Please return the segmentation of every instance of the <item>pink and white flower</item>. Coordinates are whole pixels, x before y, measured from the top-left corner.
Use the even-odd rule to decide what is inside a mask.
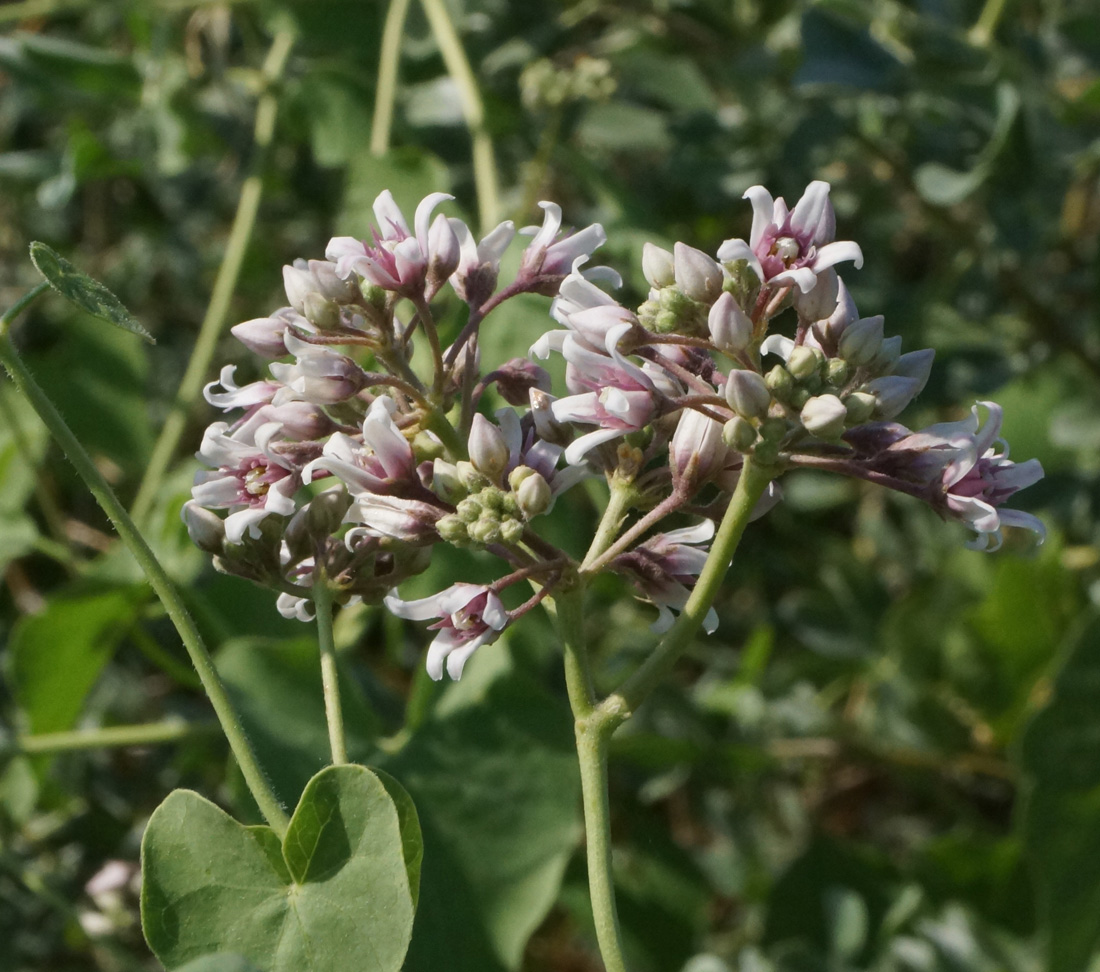
[[[776,199],[762,186],[753,186],[743,194],[753,205],[754,215],[748,243],[740,239],[726,240],[717,253],[723,262],[746,260],[763,283],[775,286],[796,285],[803,294],[813,290],[817,282],[817,275],[840,262],[853,261],[858,269],[862,264],[862,254],[858,245],[850,241],[835,241],[835,216],[829,197],[830,185],[816,180],[809,185],[793,210],[789,211],[782,197]]]
[[[601,225],[596,222],[577,232],[567,232],[561,239],[557,239],[561,225],[562,210],[557,204],[544,201],[537,204],[544,210],[544,220],[541,228],[525,228],[522,233],[533,233],[533,238],[523,253],[520,272],[535,277],[546,276],[555,277],[569,274],[575,263],[586,261],[597,248],[606,242],[606,234]]]
[[[485,586],[466,583],[457,583],[433,596],[406,602],[392,593],[384,599],[385,606],[397,616],[411,620],[441,619],[428,628],[439,632],[427,651],[426,669],[431,678],[437,681],[442,678],[444,662],[451,679],[460,679],[465,664],[476,649],[495,640],[512,619],[495,591]]]

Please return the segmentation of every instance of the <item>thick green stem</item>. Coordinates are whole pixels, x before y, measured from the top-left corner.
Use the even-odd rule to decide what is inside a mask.
[[[232,296],[238,281],[246,250],[254,229],[263,188],[263,174],[273,137],[278,106],[277,83],[284,70],[294,38],[293,31],[283,30],[276,34],[262,68],[265,89],[257,104],[250,171],[242,185],[238,205],[224,255],[216,277],[209,304],[187,367],[171,409],[163,425],[132,507],[132,515],[139,524],[145,520],[158,493],[164,477],[176,453],[186,427],[189,412],[201,393],[229,313]]]
[[[608,745],[611,733],[598,716],[583,629],[583,588],[579,585],[555,598],[554,613],[562,640],[568,693],[575,721],[575,734],[581,778],[590,894],[598,944],[607,972],[626,972],[614,891],[608,784]]]
[[[393,112],[396,96],[401,42],[411,0],[390,0],[385,20],[381,42],[375,104],[371,131],[370,152],[377,157],[386,154],[390,146]]]
[[[751,456],[746,456],[737,486],[713,541],[708,557],[691,594],[677,621],[641,666],[610,696],[599,706],[598,717],[613,729],[632,714],[642,702],[667,674],[694,637],[712,605],[754,508],[775,475],[774,470],[758,467]]]
[[[485,111],[476,79],[444,0],[420,0],[447,69],[458,89],[464,117],[472,139],[472,158],[481,229],[486,232],[498,220],[500,211],[499,186],[492,140],[485,126]]]
[[[613,476],[610,482],[610,495],[596,533],[580,568],[584,571],[609,548],[616,538],[635,498],[635,493],[632,484]]]
[[[142,569],[180,635],[216,714],[248,786],[268,823],[281,835],[287,827],[287,816],[262,771],[199,632],[175,586],[97,467],[19,356],[8,335],[11,320],[29,303],[30,293],[0,319],[0,362],[20,390],[28,399],[112,523]],[[31,293],[37,296],[44,288],[37,288]]]
[[[332,592],[324,571],[318,568],[313,586],[313,600],[316,613],[324,701],[332,761],[335,766],[348,762],[345,734],[339,688],[339,681],[333,629],[333,603]]]
[[[177,720],[154,723],[28,735],[17,737],[15,741],[15,749],[26,756],[107,748],[140,747],[178,742],[197,737],[216,733],[218,728],[215,722],[188,722]]]

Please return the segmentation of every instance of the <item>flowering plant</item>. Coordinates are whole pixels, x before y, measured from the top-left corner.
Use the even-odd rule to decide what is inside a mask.
[[[900,338],[885,336],[882,316],[861,317],[835,266],[863,261],[856,243],[837,240],[828,184],[815,181],[792,209],[758,185],[745,193],[754,210],[749,240],[728,239],[713,256],[680,242],[671,252],[646,243],[642,262],[650,293],[638,308],[626,308],[607,290],[621,284],[615,271],[588,265],[605,236],[599,224],[563,234],[559,206],[545,202],[543,226],[532,229],[515,278],[501,284],[501,259],[516,231],[505,221],[478,242],[463,221],[432,213],[448,197],[437,192],[419,203],[411,227],[387,191],[376,198],[371,239],[336,238],[321,259],[283,268],[289,305],[233,329],[240,342],[271,362],[268,377],[240,387],[230,366],[205,390],[208,402],[236,416],[210,425],[198,455],[205,465],[183,514],[192,537],[223,570],[272,587],[283,615],[318,622],[324,656],[331,655],[331,606],[359,601],[382,604],[402,619],[436,620],[426,668],[433,679],[460,677],[476,652],[541,603],[551,608],[560,630],[582,776],[593,904],[601,950],[609,969],[624,968],[610,875],[606,783],[607,740],[663,677],[700,627],[716,630],[715,598],[746,524],[781,501],[779,479],[789,469],[812,468],[862,479],[917,497],[974,532],[973,547],[997,548],[1006,525],[1044,534],[1038,519],[1003,504],[1043,474],[1035,459],[1016,465],[999,439],[1001,410],[984,401],[965,419],[913,432],[894,421],[929,380],[932,350],[902,351]],[[594,694],[583,630],[584,586],[605,570],[623,575],[656,610],[659,641],[639,669],[604,700]],[[531,357],[481,366],[480,337],[499,305],[521,294],[545,295],[557,326],[532,342]],[[601,521],[583,557],[571,556],[538,530],[561,493],[595,476],[610,490]],[[433,596],[403,601],[398,587],[427,567],[435,544],[488,551],[503,567],[490,584],[455,583]],[[465,324],[447,345],[431,304],[448,285],[467,307]],[[326,685],[334,763],[345,760],[338,692]],[[564,360],[564,390],[538,361]],[[503,594],[524,586],[528,595],[510,609]],[[487,415],[490,388],[506,406]]]

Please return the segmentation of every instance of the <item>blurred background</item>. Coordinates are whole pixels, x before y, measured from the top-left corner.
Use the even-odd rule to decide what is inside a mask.
[[[1026,533],[992,556],[963,550],[965,532],[905,497],[814,473],[787,477],[785,503],[750,529],[719,605],[722,623],[613,742],[611,782],[620,903],[632,968],[645,972],[1088,970],[1100,942],[1100,540],[1095,518],[1100,467],[1100,262],[1100,13],[1092,0],[546,0],[302,0],[208,3],[201,0],[28,0],[0,6],[0,302],[6,308],[37,281],[26,246],[41,239],[111,287],[158,340],[154,348],[47,298],[15,328],[26,358],[122,497],[134,501],[162,430],[177,426],[162,486],[144,497],[146,529],[199,619],[279,791],[290,804],[327,754],[312,629],[276,615],[273,594],[213,571],[178,523],[203,426],[219,416],[192,395],[173,405],[205,316],[208,336],[283,305],[281,264],[321,255],[332,234],[367,235],[374,195],[389,187],[407,211],[430,190],[455,194],[451,210],[476,224],[540,222],[537,199],[557,200],[574,226],[600,220],[610,236],[600,260],[624,271],[627,302],[642,298],[641,243],[684,241],[707,250],[750,229],[744,189],[760,182],[792,203],[813,178],[832,182],[839,237],[861,243],[866,267],[844,275],[864,315],[882,313],[908,349],[936,347],[934,378],[904,419],[912,427],[962,416],[976,399],[1001,402],[1014,459],[1040,458],[1048,477],[1018,498],[1051,532],[1037,552]],[[172,787],[193,787],[245,819],[256,816],[175,635],[90,497],[6,379],[0,388],[0,971],[137,972],[159,968],[141,941],[132,876],[144,820]],[[413,793],[425,832],[424,880],[409,972],[595,972],[600,969],[588,906],[571,727],[551,628],[534,614],[472,660],[461,683],[436,687],[422,673],[423,632],[370,607],[338,618],[352,756],[387,768]],[[609,690],[644,654],[653,613],[614,578],[594,589],[589,626],[602,687]],[[482,332],[486,364],[520,354],[550,325],[545,299],[510,301]],[[600,492],[573,491],[549,527],[560,544],[583,547]],[[414,597],[494,569],[467,554],[445,553],[404,593]],[[259,363],[226,337],[193,385],[235,361],[240,380],[258,375]],[[149,725],[123,746],[92,745],[108,728]]]

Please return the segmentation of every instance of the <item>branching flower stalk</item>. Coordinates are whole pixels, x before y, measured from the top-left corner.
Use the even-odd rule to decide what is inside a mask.
[[[749,239],[728,239],[713,256],[680,242],[671,252],[646,244],[642,263],[651,291],[639,308],[625,308],[602,285],[620,285],[614,270],[586,265],[606,236],[598,224],[563,234],[559,207],[546,202],[512,281],[499,281],[501,260],[516,231],[505,221],[478,240],[462,221],[434,212],[451,197],[436,192],[420,203],[410,224],[387,191],[378,197],[368,238],[336,237],[322,259],[284,267],[288,305],[232,329],[245,346],[270,361],[267,377],[240,386],[230,365],[205,389],[208,402],[236,416],[209,426],[198,455],[205,465],[183,514],[192,537],[225,570],[275,589],[284,616],[319,620],[334,759],[344,760],[333,654],[325,636],[332,604],[381,603],[401,618],[434,622],[425,665],[432,679],[459,678],[474,654],[541,602],[559,627],[582,776],[592,902],[601,952],[608,970],[626,969],[615,909],[607,789],[607,741],[671,670],[700,632],[718,628],[716,598],[747,524],[781,500],[778,480],[789,467],[811,467],[865,480],[917,497],[974,532],[973,547],[996,548],[1006,525],[1044,532],[1035,516],[1003,507],[1014,493],[1043,475],[1037,462],[1012,463],[1000,438],[1000,407],[979,402],[968,417],[914,432],[894,421],[928,381],[932,351],[901,352],[900,339],[884,336],[882,317],[861,317],[835,267],[863,261],[856,243],[837,240],[828,184],[815,181],[792,209],[758,185],[747,192],[754,213]],[[658,614],[652,629],[661,637],[634,673],[602,700],[584,640],[584,593],[591,579],[608,570],[628,580]],[[543,294],[558,325],[534,341],[530,357],[482,366],[478,338],[500,305],[520,294]],[[608,483],[608,502],[584,559],[576,560],[542,536],[538,524],[565,491],[596,476]],[[429,597],[406,601],[396,592],[402,582],[426,569],[439,543],[491,553],[503,566],[492,584],[457,582]],[[432,306],[449,289],[466,307],[467,318],[448,347]],[[538,361],[554,354],[565,359],[565,389],[556,389]],[[491,393],[503,406],[490,415],[484,405]],[[518,590],[530,582],[536,593],[523,600]]]

